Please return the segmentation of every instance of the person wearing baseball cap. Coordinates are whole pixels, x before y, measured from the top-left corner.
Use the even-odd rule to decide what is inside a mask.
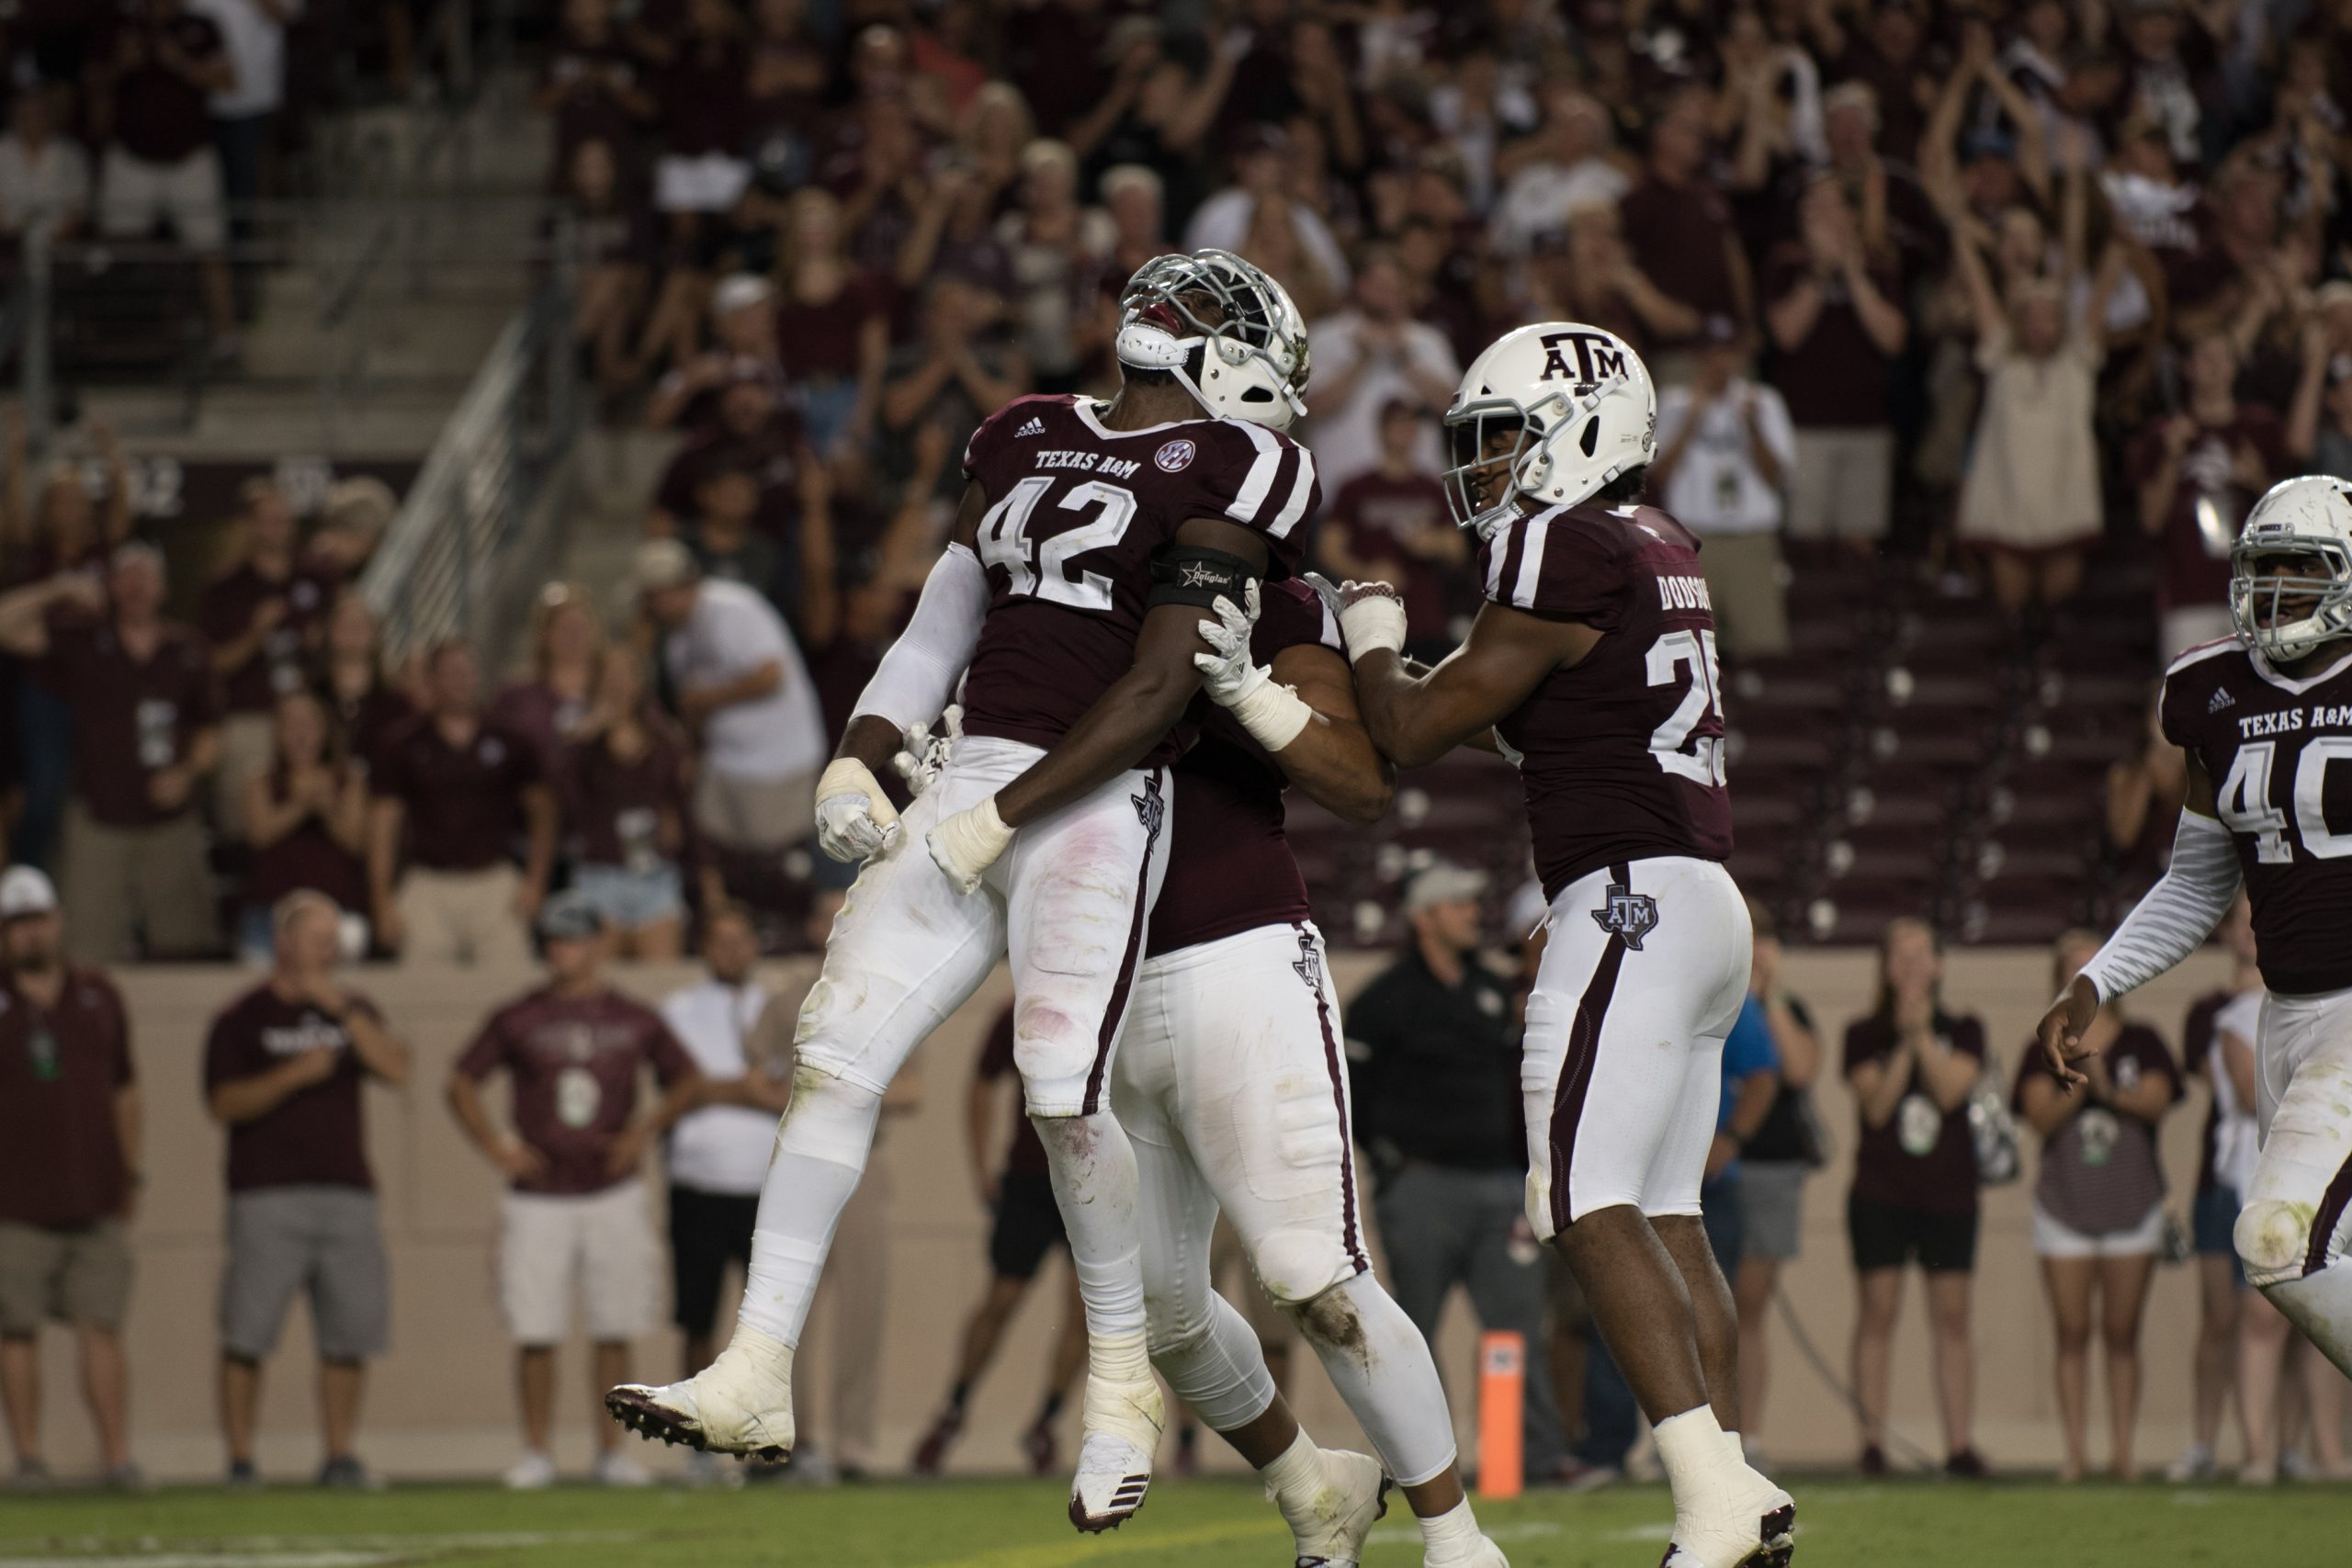
[[[819,697],[790,631],[767,598],[750,585],[704,577],[690,549],[675,539],[654,539],[638,547],[632,573],[641,606],[660,636],[660,648],[682,717],[701,741],[701,762],[691,808],[696,831],[722,849],[747,855],[771,855],[809,837],[814,830],[816,783],[829,752]]]
[[[112,1486],[135,1486],[141,1478],[129,1452],[126,1366],[120,1334],[133,1272],[126,1229],[140,1190],[141,1116],[128,1014],[115,987],[101,971],[64,959],[58,896],[46,874],[19,864],[0,874],[0,1387],[16,1438],[17,1483],[37,1488],[50,1480],[40,1441],[39,1332],[45,1318],[71,1324],[79,1343],[81,1379]]]
[[[1396,1299],[1425,1336],[1434,1336],[1447,1299],[1457,1284],[1465,1286],[1483,1328],[1521,1333],[1527,1354],[1524,1454],[1530,1478],[1555,1478],[1568,1457],[1552,1387],[1545,1325],[1548,1285],[1544,1256],[1524,1214],[1526,1147],[1519,1073],[1521,1030],[1511,973],[1492,964],[1483,948],[1486,872],[1435,859],[1408,878],[1401,897],[1409,930],[1401,955],[1355,998],[1345,1019],[1356,1140],[1366,1150],[1374,1178],[1374,1208],[1388,1252],[1390,1285]]]

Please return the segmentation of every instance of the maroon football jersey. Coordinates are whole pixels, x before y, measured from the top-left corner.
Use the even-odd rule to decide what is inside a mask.
[[[1175,766],[1174,819],[1167,875],[1148,931],[1148,958],[1264,926],[1306,921],[1310,913],[1303,879],[1284,837],[1283,775],[1278,765],[1226,710],[1203,697],[1195,703],[1202,718],[1201,737]],[[1338,626],[1317,594],[1295,579],[1263,584],[1261,612],[1250,639],[1253,661],[1269,665],[1283,649],[1306,642],[1342,650]]]
[[[516,1134],[548,1162],[542,1175],[513,1183],[516,1190],[546,1194],[584,1194],[604,1190],[638,1173],[608,1171],[605,1161],[614,1142],[634,1119],[640,1068],[649,1067],[665,1089],[695,1070],[693,1060],[657,1012],[613,989],[571,999],[542,987],[494,1013],[456,1065],[456,1070],[478,1081],[503,1066],[512,1074],[512,1115]]]
[[[1645,857],[1680,856],[1722,861],[1732,850],[1731,818],[1723,753],[1724,719],[1713,617],[1693,536],[1668,514],[1650,507],[1538,507],[1526,504],[1482,542],[1478,562],[1487,598],[1499,605],[1583,624],[1604,634],[1581,662],[1548,674],[1521,705],[1496,727],[1521,771],[1538,868],[1548,897],[1596,869]]]
[[[1075,726],[1105,689],[1131,667],[1150,588],[1149,562],[1186,522],[1198,518],[1227,520],[1262,536],[1271,552],[1270,578],[1283,578],[1295,569],[1319,497],[1314,462],[1306,450],[1275,432],[1238,421],[1203,418],[1115,433],[1101,424],[1093,400],[1065,395],[1016,398],[981,424],[967,447],[963,471],[982,488],[989,504],[977,543],[993,596],[963,688],[967,732],[1049,747]],[[1171,738],[1143,761],[1147,766],[1169,761],[1178,750]]]
[[[2233,637],[2188,649],[2166,671],[2161,720],[2165,737],[2194,755],[2215,783],[2219,818],[2232,832],[2251,904],[2261,975],[2272,992],[2304,996],[2352,987],[2352,653],[2309,679],[2286,678]]]

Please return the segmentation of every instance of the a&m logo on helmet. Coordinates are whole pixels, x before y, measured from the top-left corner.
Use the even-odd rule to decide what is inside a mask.
[[[1544,335],[1539,340],[1545,350],[1545,360],[1540,379],[1546,382],[1563,378],[1575,383],[1579,393],[1589,390],[1609,378],[1624,374],[1627,367],[1623,344],[1607,334],[1584,331],[1569,331]],[[1576,360],[1573,368],[1567,361],[1571,354]]]
[[[1182,470],[1192,463],[1196,454],[1195,442],[1187,438],[1178,438],[1166,443],[1155,453],[1155,462],[1161,470],[1171,473]]]

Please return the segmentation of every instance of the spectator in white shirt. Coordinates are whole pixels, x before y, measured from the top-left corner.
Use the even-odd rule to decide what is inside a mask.
[[[635,580],[645,609],[663,636],[663,659],[681,716],[699,742],[701,763],[692,803],[696,829],[726,850],[768,852],[797,843],[813,833],[815,784],[827,751],[820,701],[799,651],[781,617],[759,591],[738,583],[706,580],[685,545],[661,538],[640,546],[635,560]]]
[[[771,1008],[772,996],[754,976],[760,950],[751,916],[741,906],[723,903],[706,912],[703,954],[708,970],[705,978],[668,996],[659,1008],[663,1020],[706,1077],[715,1083],[743,1082],[753,1103],[712,1103],[684,1114],[673,1126],[665,1144],[669,1235],[673,1279],[673,1319],[684,1337],[684,1375],[691,1376],[711,1363],[714,1329],[728,1263],[747,1267],[758,1201],[786,1089],[781,1077],[789,1061],[790,1009]]]
[[[1366,255],[1351,307],[1312,325],[1315,357],[1306,400],[1313,421],[1310,439],[1326,494],[1333,494],[1351,479],[1377,466],[1381,459],[1380,411],[1396,400],[1431,412],[1441,411],[1453,400],[1461,370],[1446,336],[1437,328],[1411,318],[1407,277],[1394,253],[1376,248]],[[1414,466],[1432,475],[1442,470],[1442,451],[1436,424],[1431,423],[1423,429]]]
[[[277,119],[285,101],[285,34],[302,13],[306,0],[189,0],[190,9],[211,19],[220,31],[235,76],[233,85],[210,95],[209,106],[221,166],[224,193],[231,206],[232,231],[242,237],[250,229],[250,217],[240,210],[265,193]]]
[[[1795,463],[1795,439],[1789,411],[1778,389],[1747,378],[1747,347],[1731,319],[1718,315],[1705,320],[1691,382],[1660,393],[1657,457],[1649,470],[1648,493],[1703,540],[1701,557],[1724,654],[1736,660],[1785,654],[1789,645],[1779,532],[1783,513],[1782,491]]]
[[[1184,244],[1189,251],[1211,247],[1241,252],[1253,231],[1256,206],[1262,198],[1286,202],[1297,243],[1336,290],[1347,288],[1351,274],[1344,253],[1325,220],[1308,204],[1285,193],[1287,136],[1278,125],[1253,125],[1245,130],[1231,159],[1235,183],[1207,198],[1195,211],[1186,230]]]
[[[1490,227],[1494,243],[1506,256],[1525,256],[1536,234],[1566,227],[1569,213],[1594,205],[1614,206],[1632,187],[1632,178],[1610,158],[1614,135],[1608,111],[1595,98],[1568,84],[1555,84],[1545,91],[1544,125],[1536,134],[1504,151],[1497,159],[1497,175],[1504,183]]]
[[[93,190],[89,156],[78,142],[58,132],[55,89],[34,87],[20,93],[13,107],[8,133],[0,139],[0,232],[12,240],[38,229],[52,240],[71,235],[86,221]]]

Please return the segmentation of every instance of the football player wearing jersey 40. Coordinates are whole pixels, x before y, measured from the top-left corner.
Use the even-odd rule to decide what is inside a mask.
[[[2185,650],[2167,670],[2160,708],[2164,734],[2188,752],[2188,793],[2170,867],[2041,1020],[2040,1040],[2062,1082],[2079,1083],[2085,1035],[2099,1006],[2172,967],[2195,950],[2228,912],[2242,882],[2248,895],[2267,997],[2259,1012],[2256,1082],[2259,1159],[2233,1236],[2248,1280],[2340,1370],[2352,1366],[2352,1118],[2344,1108],[2352,1096],[2352,479],[2319,476],[2285,479],[2253,507],[2232,554],[2231,607],[2237,635]]]
[[[1341,615],[1363,716],[1377,747],[1402,766],[1423,765],[1463,743],[1493,745],[1520,768],[1551,931],[1526,1011],[1524,1085],[1531,1222],[1573,1268],[1611,1351],[1655,1429],[1677,1508],[1666,1568],[1784,1568],[1793,1556],[1794,1503],[1743,1459],[1737,1436],[1736,1314],[1701,1224],[1700,1188],[1719,1107],[1721,1050],[1747,995],[1752,939],[1744,901],[1722,864],[1731,842],[1713,622],[1694,536],[1666,513],[1636,503],[1656,449],[1656,392],[1640,357],[1613,333],[1553,321],[1510,332],[1473,362],[1445,418],[1451,439],[1448,498],[1457,522],[1476,532],[1486,600],[1464,646],[1430,671],[1401,659],[1405,615],[1388,584],[1346,584]]]

